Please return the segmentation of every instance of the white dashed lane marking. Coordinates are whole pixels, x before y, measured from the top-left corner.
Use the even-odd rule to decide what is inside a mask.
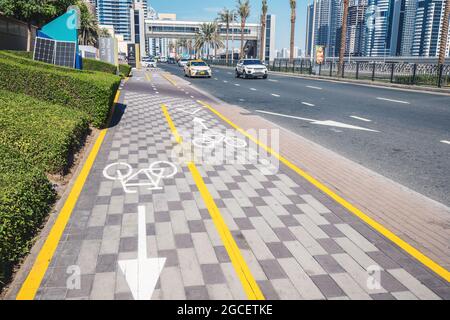
[[[450,145],[450,141],[444,140],[442,140],[439,142]]]
[[[314,107],[315,105],[311,103],[305,102],[301,102],[302,104],[307,106]]]
[[[371,122],[371,120],[369,119],[364,118],[356,116],[349,116],[352,118],[366,122]]]
[[[375,98],[378,100],[379,100],[392,102],[404,104],[408,104],[410,103],[406,101],[398,100],[391,99],[380,97]]]
[[[274,93],[270,94],[275,97],[280,97],[280,95],[276,94],[272,94]]]
[[[322,90],[322,88],[321,87],[313,86],[306,86],[306,87],[311,89]]]

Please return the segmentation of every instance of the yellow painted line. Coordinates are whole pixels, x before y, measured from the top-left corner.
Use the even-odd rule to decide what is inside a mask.
[[[166,74],[162,73],[162,76],[174,86],[177,87],[177,83],[172,79],[170,78],[168,74]]]
[[[216,115],[225,122],[262,148],[267,152],[271,154],[282,163],[294,171],[349,211],[395,244],[448,282],[450,282],[450,272],[414,247],[402,239],[382,225],[371,218],[349,202],[321,183],[309,174],[298,167],[271,148],[262,143],[257,139],[235,124],[212,107],[204,102],[199,100],[198,102]]]
[[[147,80],[147,81],[151,82],[152,78],[151,73],[147,73],[146,71],[145,76]]]
[[[163,112],[165,116],[171,130],[175,138],[176,142],[180,144],[182,143],[182,139],[177,130],[173,122],[167,109],[167,106],[163,104],[162,107]]]
[[[52,228],[33,265],[18,294],[15,300],[32,300],[34,298],[56,250],[63,233],[83,188],[85,183],[103,142],[108,129],[101,130],[97,139],[80,173],[75,182],[73,187]],[[121,91],[117,91],[114,102],[114,106],[118,103]],[[114,111],[114,107],[109,117],[111,118]]]
[[[191,173],[204,202],[209,212],[226,250],[229,256],[233,266],[240,280],[246,294],[249,300],[266,300],[243,257],[241,252],[225,222],[220,212],[201,175],[194,162],[189,162],[188,167]],[[178,134],[166,106],[162,104],[162,109],[173,135],[177,138]]]

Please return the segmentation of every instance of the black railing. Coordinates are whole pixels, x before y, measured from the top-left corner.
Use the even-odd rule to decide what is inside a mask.
[[[389,62],[377,61],[350,61],[346,60],[339,76],[338,73],[338,59],[327,60],[322,64],[315,64],[309,59],[295,59],[291,61],[288,59],[276,59],[268,65],[269,70],[272,71],[297,74],[302,75],[314,75],[328,77],[341,77],[351,79],[366,80],[409,85],[415,85],[430,86],[444,88],[450,88],[450,64],[441,65],[429,63]],[[207,61],[209,64],[233,67],[237,64],[237,60],[232,60],[216,59]]]

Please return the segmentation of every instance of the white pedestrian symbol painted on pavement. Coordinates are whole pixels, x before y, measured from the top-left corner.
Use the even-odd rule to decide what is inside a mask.
[[[148,190],[161,190],[162,188],[160,185],[162,180],[165,179],[171,178],[176,175],[178,171],[177,168],[173,163],[165,161],[158,161],[150,164],[148,168],[138,170],[137,172],[133,173],[133,168],[128,163],[122,162],[114,163],[109,165],[102,171],[105,178],[116,181],[116,180],[120,181],[125,193],[136,193],[137,189],[131,189],[129,188],[148,187]],[[141,182],[140,177],[145,177],[145,181]]]

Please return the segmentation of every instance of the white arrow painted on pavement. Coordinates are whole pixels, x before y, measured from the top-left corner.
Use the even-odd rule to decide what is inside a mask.
[[[194,123],[199,123],[203,128],[207,130],[208,128],[204,123],[205,120],[197,117],[196,116],[193,120]]]
[[[350,129],[366,131],[373,132],[380,132],[375,130],[347,124],[335,121],[330,120],[322,121],[306,118],[298,117],[290,115],[286,115],[278,113],[271,112],[260,110],[256,110],[256,112],[272,115],[289,118],[307,121],[313,124],[328,126],[343,128]]]
[[[151,300],[155,288],[160,275],[166,262],[166,258],[147,258],[147,247],[146,224],[146,214],[144,206],[138,206],[138,258],[130,260],[120,260],[118,263],[120,268],[123,273],[135,300]]]

